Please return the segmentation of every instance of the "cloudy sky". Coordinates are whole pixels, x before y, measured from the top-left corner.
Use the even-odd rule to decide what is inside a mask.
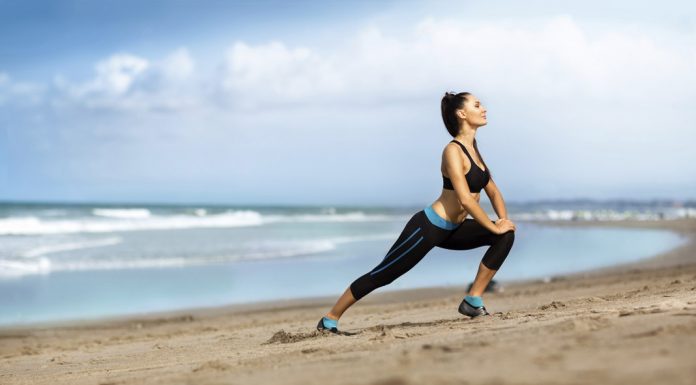
[[[440,118],[439,103],[444,91],[470,91],[487,106],[489,123],[477,132],[478,145],[507,201],[584,198],[601,199],[696,199],[696,15],[696,8],[688,2],[552,2],[528,1],[490,2],[382,1],[376,2],[286,1],[0,1],[0,200],[264,204],[357,204],[426,205],[441,193],[440,156],[450,138]]]

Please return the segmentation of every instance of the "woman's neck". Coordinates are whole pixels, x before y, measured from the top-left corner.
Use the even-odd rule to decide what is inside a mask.
[[[475,139],[475,131],[471,131],[469,132],[462,132],[453,138],[464,144],[473,147],[473,143]]]

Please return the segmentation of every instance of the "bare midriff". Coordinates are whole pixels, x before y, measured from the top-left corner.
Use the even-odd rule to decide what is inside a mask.
[[[469,214],[461,204],[456,194],[455,190],[442,189],[442,193],[432,204],[433,211],[441,217],[449,222],[458,223],[462,223]],[[480,193],[471,193],[472,196],[478,203],[480,199]]]

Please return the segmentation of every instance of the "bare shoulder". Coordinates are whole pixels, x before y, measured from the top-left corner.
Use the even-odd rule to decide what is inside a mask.
[[[450,164],[454,165],[458,165],[466,169],[468,169],[470,166],[468,159],[464,154],[461,149],[457,144],[453,142],[449,142],[443,150],[442,156],[442,160],[446,165]]]
[[[457,155],[460,151],[457,144],[453,143],[454,142],[450,142],[444,147],[443,152],[443,158],[445,158],[449,156]]]

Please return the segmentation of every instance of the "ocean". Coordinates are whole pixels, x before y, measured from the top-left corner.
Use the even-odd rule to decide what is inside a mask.
[[[179,309],[313,296],[340,295],[353,280],[376,266],[399,234],[407,220],[422,207],[306,207],[97,204],[34,204],[4,203],[0,206],[0,325],[21,325],[30,323],[90,319]],[[507,204],[509,215],[517,225],[515,245],[495,279],[500,282],[547,277],[642,259],[678,246],[687,240],[669,231],[640,229],[554,227],[534,223],[537,219],[571,220],[670,219],[696,216],[696,210],[690,205],[656,202],[606,202],[575,201]],[[472,281],[485,248],[463,251],[454,251],[435,248],[414,269],[379,291],[431,286],[464,285]],[[496,218],[494,211],[484,204],[490,218]]]

